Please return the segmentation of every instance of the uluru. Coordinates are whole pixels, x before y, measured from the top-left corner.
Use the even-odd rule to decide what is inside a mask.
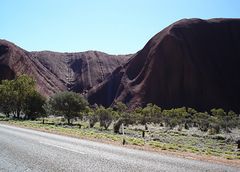
[[[206,20],[198,19],[183,19],[172,24],[161,31],[149,40],[143,49],[134,54],[126,55],[111,55],[97,51],[90,51],[75,53],[61,53],[49,51],[27,51],[10,42],[4,40],[0,40],[0,80],[7,79],[13,79],[16,75],[26,74],[30,75],[36,80],[38,91],[48,97],[60,91],[72,91],[87,95],[88,99],[91,104],[97,103],[107,107],[112,105],[116,101],[120,101],[127,104],[131,108],[139,106],[144,106],[148,103],[152,103],[164,108],[181,107],[183,106],[197,108],[195,109],[203,111],[219,107],[230,110],[240,111],[240,80],[239,76],[240,70],[240,19],[219,19]]]
[[[138,52],[124,65],[119,67],[103,82],[91,89],[88,95],[89,102],[110,106],[116,101],[121,101],[127,104],[130,108],[139,106],[143,106],[148,103],[152,103],[164,108],[181,107],[183,106],[195,108],[202,111],[208,110],[219,107],[229,110],[233,110],[240,112],[240,40],[240,19],[224,19],[223,18],[206,20],[196,19],[183,19],[172,24],[158,33]]]
[[[48,97],[58,92],[63,91],[72,91],[84,94],[85,93],[94,86],[100,83],[111,74],[114,69],[124,64],[131,55],[110,55],[102,52],[96,51],[90,51],[75,53],[61,53],[49,51],[38,51],[30,52],[23,49],[8,41],[4,40],[0,40],[0,80],[7,79],[12,79],[16,76],[20,75],[25,74],[32,76],[36,81],[38,91],[42,94]]]

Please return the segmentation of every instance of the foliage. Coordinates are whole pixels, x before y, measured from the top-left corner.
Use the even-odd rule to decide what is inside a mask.
[[[76,117],[81,117],[82,113],[85,111],[88,104],[88,102],[80,95],[76,93],[72,92],[61,92],[57,94],[50,98],[49,103],[51,108],[55,115],[60,116],[64,116],[64,118],[68,120],[68,124],[70,124],[70,120]]]
[[[51,97],[49,101],[45,103],[45,98],[35,91],[35,81],[26,75],[22,75],[13,80],[4,80],[0,86],[0,111],[7,116],[14,114],[18,119],[21,113],[25,115],[25,119],[35,119],[41,117],[45,117],[49,115],[62,116],[67,119],[69,125],[72,118],[82,118],[83,114],[89,122],[89,127],[93,128],[97,122],[100,122],[100,126],[108,129],[113,121],[113,129],[115,133],[119,133],[120,127],[123,123],[125,127],[132,124],[138,124],[145,125],[145,130],[148,130],[148,125],[152,123],[167,127],[167,129],[172,129],[178,127],[179,132],[183,128],[188,129],[191,127],[198,127],[198,129],[204,132],[208,132],[210,134],[217,134],[221,132],[231,132],[232,128],[240,127],[240,116],[233,111],[224,112],[224,109],[218,108],[211,109],[210,112],[199,112],[192,108],[180,107],[182,108],[162,109],[156,105],[150,103],[143,107],[138,107],[130,110],[123,102],[114,102],[113,108],[106,108],[98,105],[88,106],[88,102],[79,94],[72,92],[61,92]]]
[[[47,115],[44,110],[43,106],[46,100],[42,95],[35,91],[36,92],[34,92],[26,98],[25,103],[25,105],[23,109],[24,114],[26,119],[30,119],[33,120],[40,117],[46,117]]]
[[[95,124],[99,121],[99,118],[97,114],[96,113],[97,108],[98,110],[98,106],[96,106],[92,108],[87,107],[88,111],[87,109],[87,115],[89,122],[89,127],[92,128],[93,128]]]
[[[44,110],[46,116],[55,115],[54,111],[50,103],[50,101],[46,101],[44,105],[42,106]]]
[[[111,125],[113,118],[113,112],[112,108],[104,108],[103,106],[99,106],[101,107],[97,108],[96,113],[99,118],[100,123],[100,127],[104,127],[107,130],[110,125]]]
[[[122,124],[126,124],[125,125],[129,122],[130,122],[131,115],[128,113],[127,112],[127,107],[124,103],[120,102],[115,102],[113,107],[114,113],[114,117],[115,121],[113,125],[114,134],[115,133],[119,133],[120,128]]]
[[[224,131],[229,132],[230,132],[230,129],[234,128],[235,126],[236,128],[239,123],[238,122],[238,115],[233,111],[231,109],[228,113],[226,112],[222,109],[221,108],[217,109],[215,109],[215,108],[211,110],[212,116],[214,116],[215,117],[217,122],[220,128],[221,127]]]
[[[144,125],[148,123],[149,122],[158,123],[162,121],[162,117],[161,108],[157,106],[150,103],[144,108],[143,107],[140,118],[140,123]]]
[[[118,101],[114,103],[113,110],[118,112],[121,113],[126,112],[128,108],[127,107],[124,103],[120,102],[118,102]]]
[[[11,113],[16,114],[18,119],[20,117],[20,113],[23,112],[24,108],[24,107],[29,106],[26,104],[30,102],[27,101],[28,98],[36,93],[35,86],[35,81],[30,77],[26,75],[20,75],[22,76],[18,76],[15,80],[4,80],[0,86],[0,96],[1,108],[2,112],[8,115]]]
[[[11,112],[12,114],[13,109],[14,101],[13,97],[14,98],[13,92],[12,81],[7,80],[3,80],[5,81],[2,81],[2,85],[0,85],[0,108],[1,112],[7,115],[8,117]]]
[[[185,126],[193,121],[191,121],[191,116],[187,111],[185,107],[181,107],[183,108],[179,108],[167,110],[163,110],[163,118],[166,126],[170,127],[170,129],[171,129],[177,126],[177,125],[182,126],[180,125],[185,125]],[[187,128],[186,126],[185,128]]]
[[[204,112],[198,112],[194,114],[194,121],[197,125],[198,127],[201,131],[205,131],[205,133],[208,129],[210,125],[210,121],[209,119],[210,117],[208,113],[206,112],[202,113]]]

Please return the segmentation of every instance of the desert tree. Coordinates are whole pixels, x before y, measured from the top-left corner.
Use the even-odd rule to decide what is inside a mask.
[[[75,118],[76,117],[81,117],[82,113],[85,111],[88,104],[87,100],[85,100],[85,98],[79,94],[72,92],[64,91],[66,92],[61,92],[56,94],[52,97],[50,98],[49,103],[52,110],[56,116],[64,116],[64,117],[68,122],[68,124],[71,124],[71,119]]]
[[[46,116],[46,113],[43,107],[44,103],[45,105],[46,98],[39,93],[35,91],[32,94],[27,97],[26,96],[25,104],[23,108],[23,113],[25,114],[25,118],[33,120],[37,118],[44,117]]]
[[[14,101],[13,96],[14,98],[13,94],[12,85],[12,81],[6,80],[4,80],[0,86],[0,111],[7,116],[9,116],[13,111],[14,110],[13,105]]]
[[[18,119],[25,106],[27,98],[32,95],[36,92],[35,83],[34,79],[26,75],[21,75],[16,78],[17,79],[11,80],[6,80],[2,81],[2,83],[0,87],[0,94],[1,108],[5,113],[9,114],[11,113],[16,114],[16,115]]]
[[[96,112],[97,108],[98,110],[98,105],[96,104],[92,105],[91,107],[87,107],[87,116],[89,123],[89,127],[92,128],[93,128],[95,124],[99,121],[99,117],[97,113]]]
[[[200,130],[205,132],[209,129],[210,125],[210,124],[212,120],[211,116],[206,112],[198,112],[194,114],[194,119],[193,119],[196,124],[199,130],[200,128]]]
[[[114,121],[115,121],[113,125],[114,134],[115,133],[119,133],[119,130],[122,124],[123,124],[127,125],[125,124],[129,121],[129,117],[127,113],[127,107],[124,103],[117,101],[118,102],[114,102],[113,108],[114,112]]]
[[[108,128],[111,124],[113,120],[113,109],[111,108],[106,108],[102,106],[101,106],[97,108],[96,113],[99,119],[100,125],[100,127],[104,127],[105,130],[109,129]]]

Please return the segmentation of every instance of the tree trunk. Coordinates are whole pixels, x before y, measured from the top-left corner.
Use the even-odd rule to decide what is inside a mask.
[[[142,130],[142,138],[145,138],[145,130]]]
[[[104,127],[106,131],[108,128],[108,127],[105,123]]]
[[[17,110],[17,119],[20,119],[20,112],[21,111]]]
[[[92,128],[93,128],[96,123],[93,119],[90,119],[89,122],[89,127]]]
[[[240,150],[240,139],[236,141],[237,147],[239,152]]]
[[[72,124],[70,123],[70,119],[67,119],[68,123],[68,125]]]
[[[92,128],[94,127],[94,122],[93,124],[90,120],[89,125],[89,127]]]
[[[115,122],[113,127],[114,131],[114,133],[118,133],[117,134],[119,133],[119,128],[120,130],[121,125],[123,122],[120,118],[119,120]]]
[[[123,138],[122,143],[124,146],[126,143],[126,142],[125,138]]]
[[[148,130],[148,127],[146,123],[145,126],[145,130]]]
[[[42,124],[44,124],[45,123],[45,119],[43,117]]]

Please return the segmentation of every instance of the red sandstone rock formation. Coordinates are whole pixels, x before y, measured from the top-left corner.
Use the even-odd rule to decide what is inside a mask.
[[[221,107],[227,110],[230,109],[240,112],[240,19],[213,19],[209,20],[191,19],[183,19],[171,25],[160,32],[156,35],[146,44],[144,48],[135,55],[122,67],[117,68],[107,80],[95,87],[89,92],[88,97],[90,102],[110,106],[114,100],[121,101],[132,107],[144,105],[148,103],[153,103],[165,108],[186,106],[195,108],[199,110],[208,110],[214,107]]]
[[[76,53],[60,53],[47,51],[35,52],[28,52],[5,40],[0,40],[0,80],[7,79],[13,79],[16,75],[25,74],[31,75],[36,81],[38,90],[43,94],[47,96],[60,91],[69,90],[81,93],[85,92],[94,86],[101,82],[110,75],[112,71],[126,62],[130,55],[126,55],[120,56],[109,55],[105,53],[95,51],[91,51]]]

